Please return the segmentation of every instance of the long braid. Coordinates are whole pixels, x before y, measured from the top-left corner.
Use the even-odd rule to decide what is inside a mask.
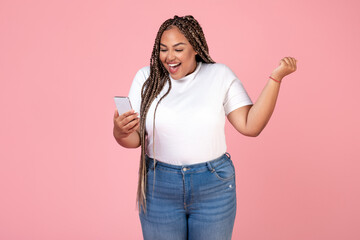
[[[147,169],[145,156],[146,152],[146,119],[148,111],[152,103],[162,90],[166,83],[168,83],[169,87],[166,93],[160,98],[155,107],[153,119],[153,148],[155,145],[155,117],[157,108],[162,99],[168,95],[172,87],[168,72],[161,62],[159,57],[160,53],[160,40],[163,32],[175,26],[182,32],[192,46],[195,52],[197,52],[196,61],[207,63],[215,63],[209,55],[208,46],[204,34],[200,25],[194,17],[190,15],[182,17],[174,16],[174,18],[166,20],[160,27],[156,37],[150,61],[150,75],[143,85],[141,92],[140,121],[140,129],[141,151],[139,170],[139,176],[137,194],[137,204],[140,211],[141,206],[145,213],[146,211],[146,185],[147,187],[146,175]],[[156,162],[155,153],[155,149],[153,149],[154,155],[154,167]],[[155,180],[155,171],[154,173],[154,182]]]

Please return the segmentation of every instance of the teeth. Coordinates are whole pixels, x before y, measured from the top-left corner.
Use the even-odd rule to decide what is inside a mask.
[[[180,65],[180,63],[176,63],[178,64],[167,64],[171,67],[174,67]]]

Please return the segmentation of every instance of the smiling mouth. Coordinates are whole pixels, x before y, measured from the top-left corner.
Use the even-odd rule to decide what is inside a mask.
[[[182,63],[178,63],[176,64],[168,64],[170,73],[173,74],[175,74],[179,68],[179,67],[181,64]]]

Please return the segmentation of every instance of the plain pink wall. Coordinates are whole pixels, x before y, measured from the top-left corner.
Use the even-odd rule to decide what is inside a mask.
[[[191,1],[103,1],[25,1],[1,0],[0,5],[0,107],[1,111],[0,138],[0,239],[13,240],[142,239],[141,230],[135,205],[139,150],[122,149],[112,137],[112,119],[115,108],[113,95],[127,95],[132,79],[139,68],[148,65],[155,36],[161,23],[174,15],[194,15],[200,22],[207,38],[211,54],[215,61],[227,64],[243,82],[252,99],[256,100],[267,81],[267,77],[283,57],[292,56],[298,59],[298,70],[284,79],[274,114],[268,125],[259,137],[251,138],[240,135],[228,123],[226,128],[228,149],[236,166],[238,207],[233,239],[262,240],[318,240],[359,239],[360,203],[359,123],[360,81],[358,74],[360,31],[359,1],[353,0],[334,1],[330,0],[312,1],[278,0],[274,1]]]

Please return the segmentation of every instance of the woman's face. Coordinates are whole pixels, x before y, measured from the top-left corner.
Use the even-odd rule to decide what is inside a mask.
[[[192,46],[185,37],[175,25],[172,28],[164,31],[160,40],[160,59],[162,63],[167,70],[170,74],[173,79],[178,80],[195,71],[196,67],[196,62],[195,57],[197,53],[194,50]]]

